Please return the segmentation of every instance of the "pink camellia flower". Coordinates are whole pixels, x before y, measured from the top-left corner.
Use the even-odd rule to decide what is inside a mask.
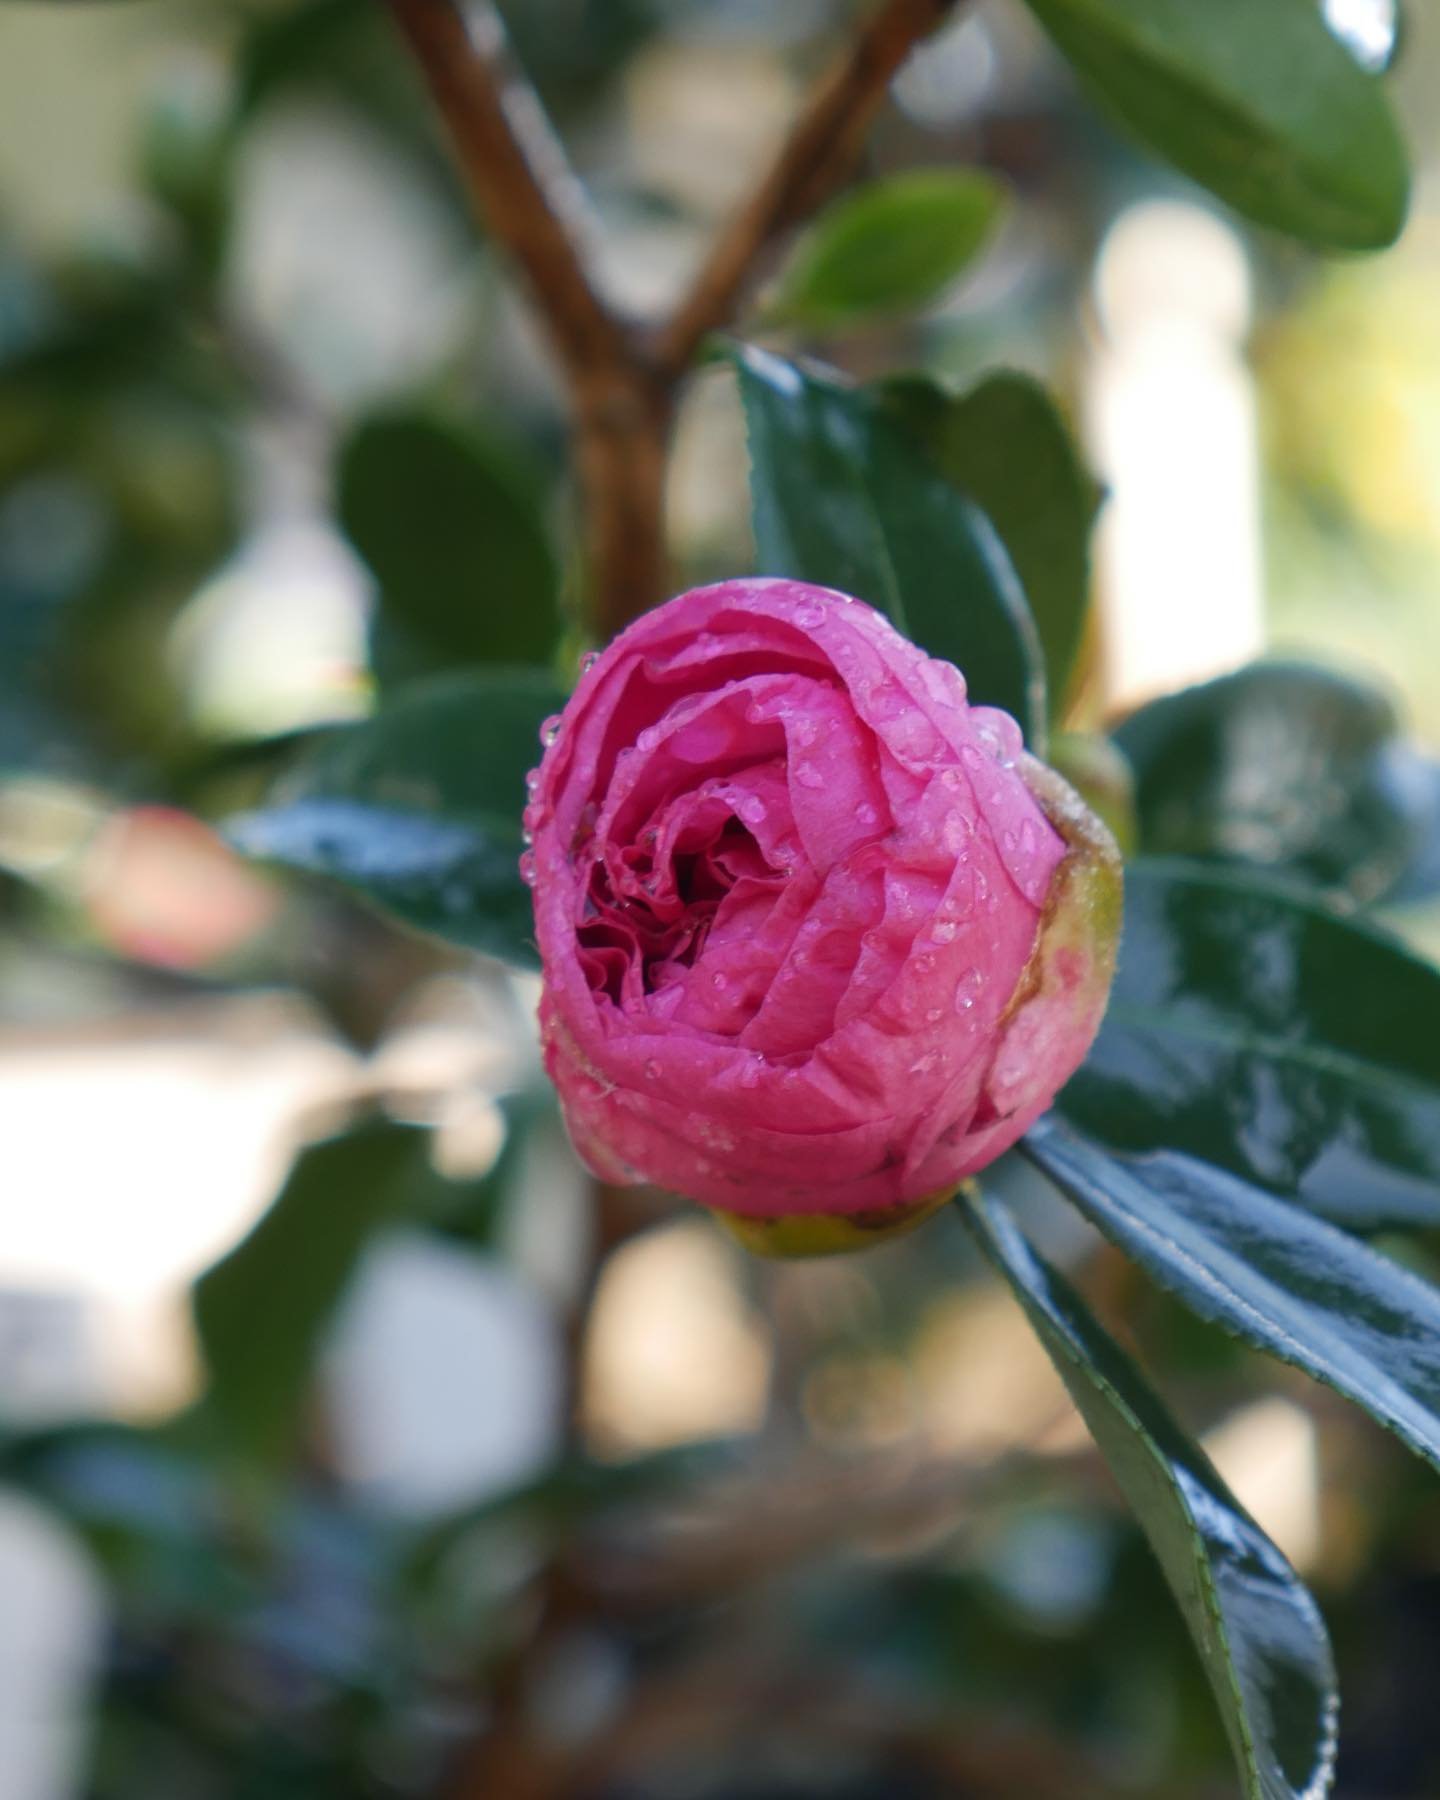
[[[961,673],[921,652],[869,606],[797,581],[754,578],[693,590],[639,618],[588,666],[563,714],[544,727],[545,755],[531,782],[526,859],[544,975],[541,1020],[545,1057],[578,1152],[600,1177],[621,1184],[649,1181],[749,1223],[748,1241],[777,1250],[839,1247],[824,1222],[846,1220],[850,1235],[913,1221],[1013,1143],[1048,1104],[1090,1046],[1108,993],[1119,915],[1118,860],[1108,836],[1060,779],[1027,756],[1009,714],[968,704]]]

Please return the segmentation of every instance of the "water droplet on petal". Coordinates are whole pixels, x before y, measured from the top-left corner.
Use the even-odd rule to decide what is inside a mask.
[[[758,1085],[765,1065],[765,1058],[758,1053],[751,1052],[741,1067],[739,1078],[742,1087],[753,1088]]]
[[[541,744],[547,749],[553,745],[559,736],[562,721],[560,715],[550,715],[542,723],[539,729],[539,736]]]
[[[527,772],[525,779],[526,794],[533,797],[539,787],[541,778],[540,770],[536,768]]]
[[[659,740],[659,732],[653,727],[646,727],[638,735],[636,741],[636,747],[642,752],[648,753],[654,749]]]
[[[662,1071],[661,1065],[657,1060],[651,1059],[645,1063],[644,1073],[648,1080],[655,1081],[661,1077]]]
[[[519,859],[519,872],[522,880],[526,886],[534,887],[537,877],[536,860],[533,850],[526,848]]]
[[[711,978],[713,987],[718,991],[722,991],[726,989],[728,985],[728,978],[722,973],[716,971]]]
[[[867,803],[862,805],[857,808],[856,816],[859,823],[863,826],[868,827],[873,825],[877,822],[878,814],[874,806]]]
[[[588,651],[581,657],[579,667],[582,675],[588,673],[599,662],[599,651]]]
[[[795,770],[796,778],[800,785],[813,789],[818,788],[824,785],[824,778],[818,766],[813,763],[798,763]]]
[[[954,1004],[956,1012],[962,1014],[969,1011],[974,1005],[984,984],[984,976],[978,968],[971,968],[958,980],[954,993]]]
[[[942,1017],[942,1009],[938,1008],[933,1008],[926,1011],[925,1017],[927,1022],[933,1024],[938,1022]]]
[[[796,606],[793,616],[796,624],[803,630],[813,630],[824,622],[826,614],[825,605],[814,599],[805,599]]]
[[[768,810],[764,802],[754,795],[743,800],[739,808],[739,815],[746,823],[754,825],[762,823],[768,815]]]
[[[933,941],[940,943],[948,943],[953,941],[957,934],[958,927],[953,921],[945,919],[938,919],[932,923],[930,935]]]

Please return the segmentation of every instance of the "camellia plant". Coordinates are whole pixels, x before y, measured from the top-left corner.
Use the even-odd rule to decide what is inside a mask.
[[[564,158],[488,4],[388,0],[441,115],[479,215],[525,281],[569,398],[585,611],[563,631],[544,538],[512,532],[471,570],[408,542],[406,527],[481,503],[531,516],[457,433],[399,409],[362,420],[339,448],[336,510],[380,588],[371,646],[379,700],[366,720],[311,734],[264,803],[227,819],[229,839],[254,858],[340,884],[412,930],[539,974],[543,1057],[603,1220],[628,1185],[698,1203],[764,1257],[847,1252],[958,1220],[1025,1312],[1160,1562],[1213,1690],[1244,1793],[1256,1800],[1319,1800],[1331,1787],[1339,1708],[1326,1626],[1306,1588],[1076,1287],[1033,1246],[992,1171],[1008,1155],[1198,1318],[1328,1385],[1440,1468],[1440,1292],[1375,1239],[1440,1226],[1440,972],[1366,917],[1372,901],[1421,882],[1433,789],[1369,690],[1305,666],[1269,662],[1139,709],[1103,740],[1066,731],[1085,658],[1089,536],[1099,501],[1056,404],[1030,376],[998,369],[963,393],[904,371],[858,383],[804,350],[929,303],[980,253],[998,204],[980,172],[937,168],[845,188],[894,73],[953,12],[950,0],[880,0],[861,20],[669,318],[637,325],[612,306],[591,271]],[[1250,220],[1325,252],[1382,249],[1403,227],[1409,174],[1382,75],[1364,66],[1312,0],[1019,0],[1117,125]],[[307,1153],[272,1213],[196,1290],[210,1425],[249,1466],[268,1467],[294,1435],[313,1343],[371,1229],[393,1215],[409,1148],[374,1122]],[[677,595],[665,543],[663,494],[676,402],[690,380],[734,380],[748,430],[755,566]],[[285,1243],[318,1259],[303,1318],[267,1335],[266,1255]],[[1315,754],[1255,767],[1246,748],[1265,719],[1313,738]],[[504,1666],[491,1731],[513,1752],[525,1709],[504,1704],[525,1652]],[[314,1199],[326,1159],[374,1199],[328,1211]],[[542,1639],[569,1594],[559,1551],[539,1583]],[[512,1177],[532,1096],[517,1101],[501,1166]]]

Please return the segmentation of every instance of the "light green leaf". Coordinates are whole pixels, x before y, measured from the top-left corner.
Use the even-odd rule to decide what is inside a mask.
[[[765,308],[767,321],[826,330],[872,315],[922,308],[940,297],[988,241],[1003,207],[1004,190],[993,178],[977,170],[913,169],[876,181],[831,203],[807,231],[779,276],[776,292]]]

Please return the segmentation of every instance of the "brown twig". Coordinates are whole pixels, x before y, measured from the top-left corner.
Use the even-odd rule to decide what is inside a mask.
[[[417,0],[386,0],[423,73],[451,135],[470,194],[487,228],[524,270],[537,311],[546,324],[561,360],[571,377],[629,361],[632,351],[626,330],[601,297],[589,267],[586,248],[592,236],[584,194],[535,95],[511,63],[503,22],[490,0]]]
[[[387,0],[445,119],[472,197],[489,230],[521,266],[567,377],[577,428],[577,463],[591,584],[591,619],[596,635],[605,640],[664,596],[668,573],[663,520],[664,474],[678,386],[706,334],[728,323],[767,251],[845,178],[899,65],[953,7],[955,0],[884,0],[858,33],[847,54],[817,85],[766,176],[721,233],[686,299],[648,342],[606,302],[585,255],[590,232],[582,191],[533,91],[511,66],[501,17],[491,0]]]
[[[886,0],[864,24],[845,55],[818,83],[767,174],[721,232],[690,291],[658,338],[655,355],[661,368],[679,379],[707,334],[729,322],[767,252],[783,233],[809,215],[846,178],[893,78],[917,44],[942,22],[956,0]]]

